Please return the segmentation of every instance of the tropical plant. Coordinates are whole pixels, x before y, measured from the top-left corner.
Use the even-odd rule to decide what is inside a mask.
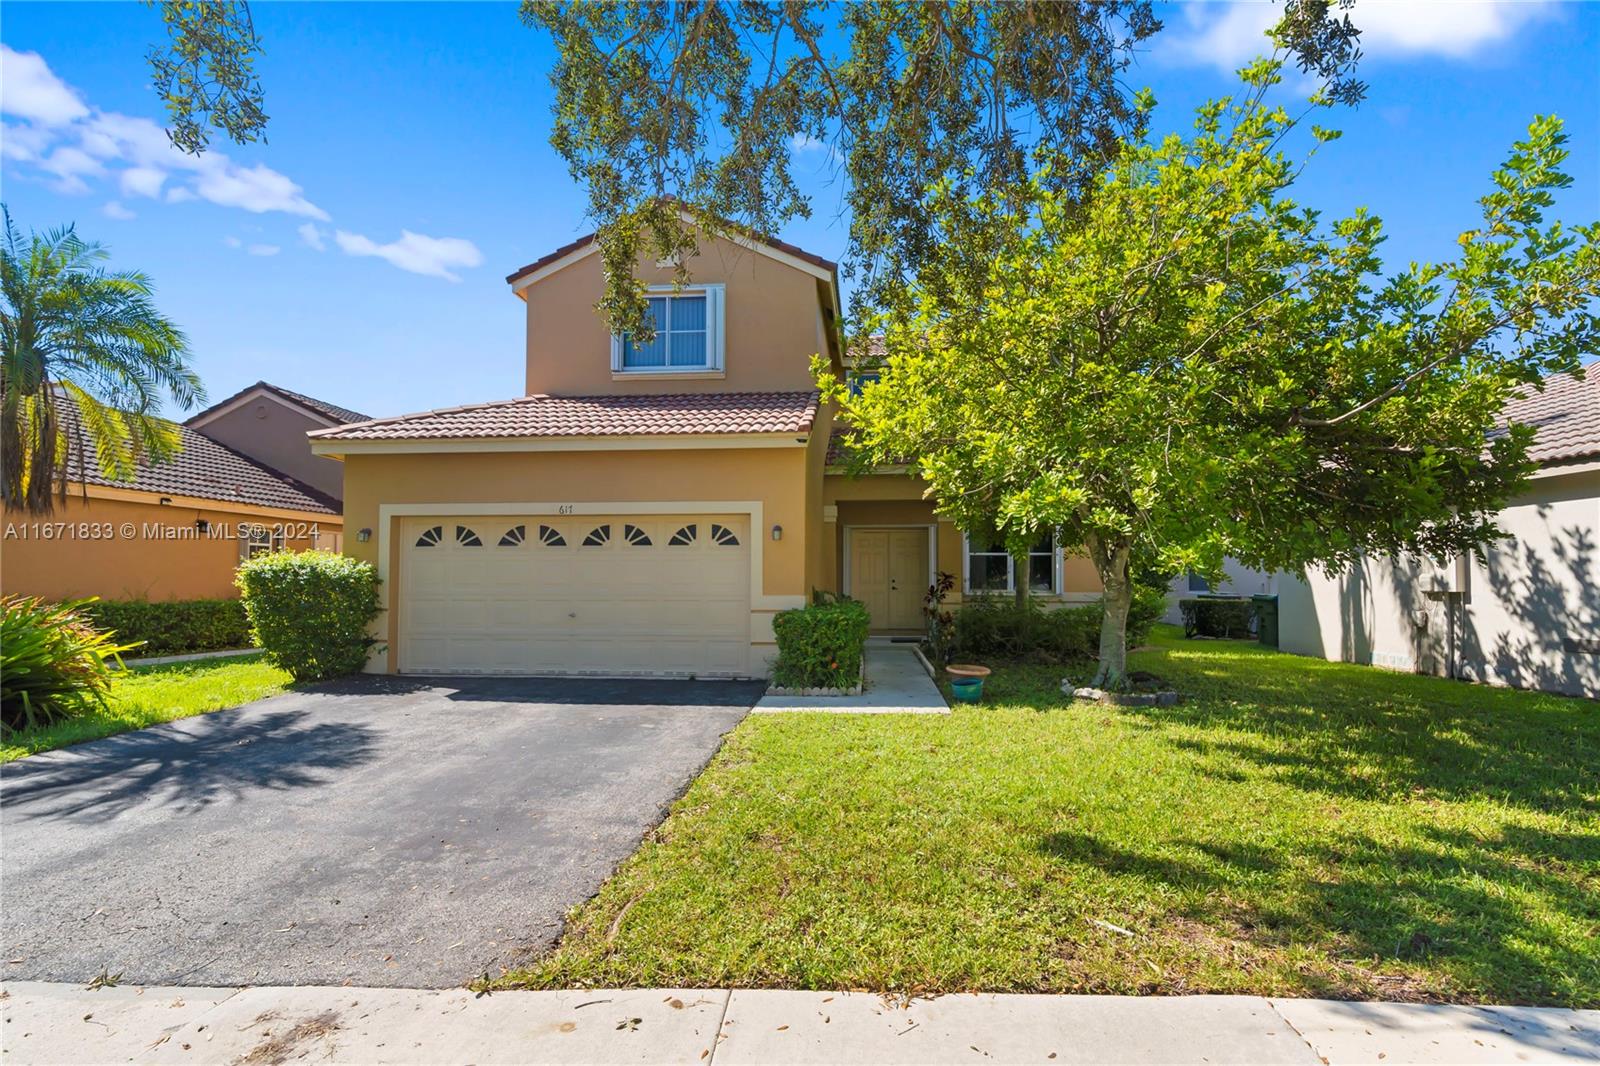
[[[113,677],[112,662],[120,667],[120,654],[139,645],[115,643],[111,634],[94,628],[79,612],[90,600],[59,604],[12,595],[0,597],[0,725],[7,731],[42,727],[104,705]]]
[[[4,233],[0,248],[0,490],[6,507],[34,514],[50,514],[56,497],[65,498],[69,480],[83,480],[93,461],[112,480],[131,480],[141,460],[169,458],[181,447],[177,428],[157,413],[167,398],[186,409],[205,397],[200,381],[187,364],[188,346],[182,331],[153,306],[150,278],[137,271],[108,272],[101,264],[109,257],[103,245],[82,240],[70,226],[23,238],[4,210]]]
[[[1552,372],[1579,371],[1581,354],[1600,347],[1600,224],[1570,228],[1544,218],[1556,191],[1571,182],[1560,169],[1567,152],[1560,120],[1537,117],[1481,199],[1481,221],[1460,235],[1456,259],[1382,274],[1380,221],[1363,211],[1329,224],[1287,195],[1306,160],[1288,156],[1303,120],[1262,100],[1281,79],[1281,62],[1262,59],[1247,69],[1241,94],[1199,108],[1193,134],[1129,142],[1082,202],[1039,184],[1026,217],[994,199],[951,200],[950,218],[984,215],[1018,230],[979,280],[955,270],[935,284],[912,284],[904,301],[913,311],[886,320],[884,371],[854,397],[818,363],[819,376],[856,434],[855,462],[866,467],[911,455],[943,513],[964,529],[998,526],[1010,551],[1022,551],[1047,529],[1084,548],[1099,572],[1106,595],[1096,685],[1115,686],[1125,675],[1126,622],[1140,572],[1217,572],[1226,553],[1265,570],[1344,565],[1365,554],[1412,550],[1437,557],[1470,550],[1500,535],[1494,518],[1528,475],[1531,427],[1495,427],[1506,401]],[[1307,154],[1338,135],[1312,124]]]

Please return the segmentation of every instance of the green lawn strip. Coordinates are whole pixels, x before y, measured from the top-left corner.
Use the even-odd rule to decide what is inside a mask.
[[[1237,642],[1184,640],[1165,628],[1133,662],[1172,681],[1188,698],[1175,709],[1071,705],[1058,691],[1061,667],[997,668],[978,707],[958,705],[950,717],[786,715],[748,717],[655,833],[590,902],[576,909],[556,951],[503,983],[518,986],[815,987],[927,992],[1006,991],[1257,994],[1600,1005],[1600,705],[1587,701],[1483,687],[1282,655]]]
[[[233,658],[203,660],[131,668],[114,681],[107,708],[44,728],[10,734],[0,746],[0,763],[61,747],[208,712],[233,707],[287,690],[290,684],[289,674],[266,663],[260,654]]]

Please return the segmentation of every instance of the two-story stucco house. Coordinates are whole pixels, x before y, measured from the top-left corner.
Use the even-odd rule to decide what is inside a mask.
[[[962,588],[1002,591],[1025,579],[1036,595],[1055,601],[1094,599],[1100,588],[1090,563],[1046,541],[1030,560],[1026,571],[937,518],[920,482],[899,469],[851,479],[834,465],[832,412],[819,402],[809,366],[814,354],[845,371],[836,264],[781,241],[703,237],[688,267],[693,283],[674,292],[671,267],[640,261],[658,334],[648,346],[611,334],[595,307],[604,287],[601,260],[592,237],[575,240],[512,274],[507,282],[526,307],[526,396],[313,431],[313,451],[344,460],[345,551],[376,563],[383,579],[385,641],[369,666],[376,671],[641,674],[713,677],[764,676],[775,651],[771,616],[806,603],[815,589],[847,593],[867,603],[877,632],[918,632],[924,593],[939,570],[962,575]]]

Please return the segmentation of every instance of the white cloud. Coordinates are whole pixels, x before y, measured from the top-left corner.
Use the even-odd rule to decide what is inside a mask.
[[[120,198],[108,200],[101,210],[112,219],[134,217],[122,199],[143,198],[171,204],[200,200],[257,214],[282,213],[310,220],[296,227],[300,241],[317,252],[327,248],[327,230],[314,223],[332,221],[328,213],[307,198],[302,187],[284,174],[262,164],[244,165],[215,150],[193,157],[173,147],[164,128],[152,119],[94,108],[80,93],[55,75],[40,54],[17,52],[0,44],[0,108],[11,120],[0,126],[0,153],[11,167],[52,179],[60,191],[79,194],[92,192],[94,182],[114,183]],[[437,238],[402,230],[400,239],[384,244],[345,230],[334,230],[334,241],[347,255],[378,257],[404,271],[459,281],[453,270],[481,265],[484,256],[471,241],[450,237]],[[256,256],[274,256],[282,250],[280,244],[247,244],[231,235],[223,243]],[[796,150],[810,150],[809,142]]]
[[[167,174],[157,167],[137,166],[120,171],[119,184],[124,195],[154,198],[159,196]]]
[[[224,159],[218,159],[220,165],[204,167],[192,189],[201,198],[222,206],[238,207],[253,213],[278,211],[327,221],[330,217],[324,211],[304,198],[301,187],[282,174],[262,165],[246,168],[235,165]]]
[[[0,153],[6,158],[22,161],[36,161],[52,142],[53,136],[49,131],[25,124],[0,123]]]
[[[63,125],[87,116],[89,111],[76,92],[55,76],[41,55],[30,52],[18,52],[0,43],[0,109],[3,113],[49,126]]]
[[[100,162],[82,150],[71,146],[57,147],[48,157],[38,161],[39,168],[57,177],[57,188],[64,193],[81,194],[89,191],[89,185],[83,180],[85,176],[96,176],[104,172],[104,168]]]
[[[1459,59],[1470,57],[1487,46],[1509,39],[1530,23],[1555,15],[1557,6],[1549,0],[1356,0],[1349,14],[1361,32],[1361,48],[1368,57],[1384,58],[1430,54]],[[1154,55],[1167,61],[1189,65],[1210,65],[1230,73],[1272,48],[1264,33],[1281,17],[1281,5],[1259,1],[1181,5],[1182,21],[1169,18],[1169,26],[1157,39]]]
[[[362,235],[336,230],[334,235],[336,244],[349,256],[376,256],[403,270],[419,274],[444,278],[455,282],[461,279],[448,268],[455,267],[476,267],[483,262],[482,254],[472,242],[459,238],[436,238],[402,230],[400,239],[386,244],[379,244]]]
[[[89,192],[88,178],[116,177],[122,195],[156,198],[164,186],[169,204],[198,199],[255,213],[280,212],[327,221],[328,214],[305,197],[303,189],[287,176],[259,163],[248,167],[215,150],[195,157],[172,146],[163,127],[150,119],[91,108],[34,53],[19,53],[6,48],[3,53],[4,112],[31,123],[5,125],[6,158],[34,166],[57,179],[57,187],[66,192]]]
[[[789,143],[791,152],[798,154],[822,153],[832,162],[838,162],[841,157],[837,149],[829,142],[801,133],[796,133],[791,136]]]

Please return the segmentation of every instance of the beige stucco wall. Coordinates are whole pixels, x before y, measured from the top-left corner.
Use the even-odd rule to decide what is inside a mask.
[[[1600,469],[1540,478],[1500,516],[1500,526],[1513,536],[1473,555],[1459,580],[1455,566],[1441,569],[1427,560],[1406,557],[1370,559],[1335,575],[1312,571],[1304,579],[1288,575],[1279,582],[1280,646],[1286,651],[1401,670],[1450,675],[1485,682],[1600,697],[1600,654],[1574,647],[1569,642],[1600,639]]]
[[[475,452],[348,456],[345,482],[346,553],[378,563],[380,505],[570,504],[599,514],[615,503],[759,502],[759,527],[752,529],[753,548],[760,551],[760,580],[751,587],[752,671],[758,671],[772,653],[771,616],[779,609],[803,605],[811,587],[808,581],[807,447],[798,446],[739,449],[479,453]],[[374,669],[404,670],[397,657],[398,612],[391,609],[379,633],[389,641],[390,654],[374,659]],[[386,602],[399,605],[406,592],[399,582],[399,539],[391,529]],[[782,540],[770,540],[771,526],[783,526]],[[374,531],[364,544],[355,533],[363,527]]]
[[[953,523],[936,515],[932,501],[924,497],[926,483],[912,475],[880,474],[854,478],[839,474],[826,474],[822,501],[833,510],[832,531],[824,534],[824,588],[837,592],[844,592],[845,527],[936,524],[936,571],[954,574],[957,585],[946,601],[955,605],[961,601],[964,570],[964,540],[961,532]],[[1034,597],[1048,607],[1077,602],[1100,595],[1103,588],[1094,566],[1086,556],[1067,553],[1062,560],[1062,594]]]
[[[312,418],[304,412],[263,394],[243,406],[210,419],[195,430],[256,460],[293,477],[337,499],[342,497],[343,467],[335,460],[312,454],[307,435],[308,431],[328,428],[330,423]]]
[[[241,523],[284,525],[285,531],[302,532],[302,524],[314,524],[323,535],[322,546],[331,546],[329,535],[341,529],[339,517],[282,512],[232,510],[225,504],[174,498],[173,504],[161,505],[155,497],[123,491],[127,499],[73,496],[46,518],[4,511],[4,539],[0,541],[0,592],[64,600],[95,596],[109,600],[174,600],[237,597],[233,579],[241,555],[236,533]],[[309,536],[293,536],[286,545],[297,550],[318,546]],[[42,523],[73,528],[54,528],[54,536],[46,540],[37,529]],[[199,535],[194,523],[203,519],[210,525],[210,535]]]
[[[526,302],[526,386],[528,394],[574,395],[640,393],[800,390],[815,387],[809,365],[813,354],[833,355],[823,311],[824,299],[831,303],[828,283],[796,267],[722,239],[707,239],[687,265],[694,282],[725,284],[725,351],[723,372],[676,375],[613,375],[611,368],[611,334],[595,306],[604,292],[600,255],[591,254],[530,285],[521,292]],[[642,256],[637,275],[645,284],[671,284],[674,272]]]

